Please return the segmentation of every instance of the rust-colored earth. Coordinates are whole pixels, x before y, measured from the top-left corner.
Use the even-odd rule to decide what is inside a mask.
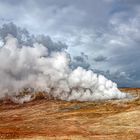
[[[139,97],[140,93],[140,89],[136,88],[123,88],[122,91],[130,93],[138,97],[130,101],[118,101],[94,102],[71,102],[52,100],[41,99],[20,105],[11,103],[0,103],[0,139],[33,139],[33,140],[37,139],[42,140],[40,139],[54,140],[52,139],[58,140],[56,139],[65,140],[84,140],[82,139],[89,140],[140,140],[140,99]]]

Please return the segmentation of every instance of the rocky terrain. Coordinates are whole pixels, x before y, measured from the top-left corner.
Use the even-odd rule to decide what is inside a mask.
[[[123,100],[121,101],[117,100],[113,100],[101,102],[100,101],[96,102],[76,102],[78,101],[69,102],[57,100],[38,99],[28,103],[20,104],[16,104],[9,102],[0,102],[0,139],[41,139],[54,140],[58,139],[63,140],[83,140],[81,139],[90,140],[134,140],[140,140],[140,99],[139,97],[140,93],[140,89],[136,88],[124,88],[120,91],[127,92],[131,94],[136,97],[131,100]]]

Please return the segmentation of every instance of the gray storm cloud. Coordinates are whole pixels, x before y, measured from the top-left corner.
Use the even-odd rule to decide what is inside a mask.
[[[56,98],[63,100],[72,101],[70,100],[87,101],[103,100],[112,99],[120,99],[128,97],[128,95],[119,91],[117,84],[107,79],[102,75],[98,75],[90,70],[86,70],[81,67],[77,67],[77,68],[73,70],[69,67],[70,63],[70,57],[66,52],[62,52],[56,51],[49,54],[47,47],[42,45],[38,43],[34,43],[33,46],[29,46],[21,45],[18,41],[18,39],[10,35],[5,38],[5,43],[0,49],[0,61],[1,59],[0,68],[0,98],[3,98],[8,95],[8,96],[13,97],[13,101],[18,102],[15,96],[19,94],[23,89],[27,88],[31,88],[35,91],[42,91]],[[31,100],[31,95],[28,95],[18,101],[21,103]],[[33,92],[35,93],[31,93],[34,94],[37,92]]]
[[[40,44],[40,43],[45,46],[47,46],[48,52],[50,53],[56,51],[62,51],[68,47],[67,45],[59,41],[57,42],[52,41],[52,39],[50,37],[43,34],[35,36],[34,35],[30,35],[30,33],[25,28],[21,28],[17,26],[14,23],[10,22],[12,23],[3,24],[0,28],[0,37],[5,43],[5,38],[6,38],[8,34],[10,34],[14,37],[18,39],[19,45],[32,46],[35,42]]]
[[[86,55],[82,52],[81,51],[81,55],[77,56],[74,57],[71,64],[71,68],[74,69],[80,66],[81,67],[85,69],[89,69],[90,65],[88,61],[88,56]]]

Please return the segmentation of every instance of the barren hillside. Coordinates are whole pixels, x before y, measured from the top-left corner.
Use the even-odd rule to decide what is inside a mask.
[[[115,101],[97,102],[70,102],[54,100],[39,99],[31,102],[27,103],[21,105],[8,102],[4,103],[0,103],[0,138],[3,139],[61,139],[65,140],[70,139],[76,140],[78,139],[80,140],[85,139],[89,140],[93,139],[100,140],[136,140],[140,139],[140,102],[139,97],[140,93],[140,89],[133,88],[128,88],[126,89],[121,89],[122,91],[130,93],[138,97],[133,100],[129,101],[119,101],[113,100]]]

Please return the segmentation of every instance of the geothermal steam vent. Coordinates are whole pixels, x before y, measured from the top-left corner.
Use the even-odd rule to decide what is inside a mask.
[[[116,84],[102,76],[103,75],[98,75],[89,70],[87,72],[84,68],[79,67],[73,70],[69,68],[70,59],[66,52],[56,52],[49,55],[48,54],[47,48],[40,44],[36,44],[32,47],[28,46],[22,46],[18,43],[17,39],[9,35],[6,39],[5,43],[0,49],[0,58],[1,62],[0,67],[0,98],[4,98],[7,94],[12,97],[18,95],[19,91],[23,90],[25,88],[32,88],[36,91],[44,91],[54,97],[64,100],[71,101],[69,100],[90,101],[110,99],[119,99],[126,98],[127,94],[120,92]],[[31,96],[27,98],[29,102]],[[34,94],[36,93],[31,93]]]

